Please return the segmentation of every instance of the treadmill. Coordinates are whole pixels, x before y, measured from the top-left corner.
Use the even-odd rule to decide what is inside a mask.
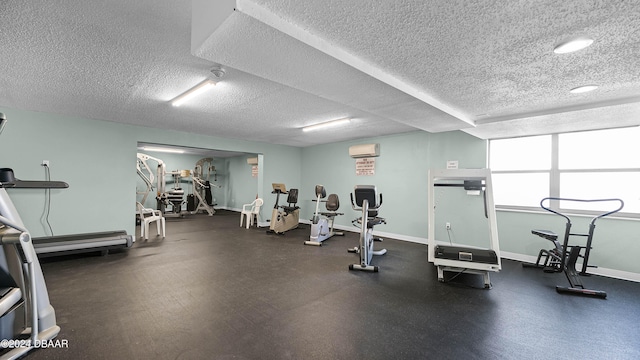
[[[115,231],[88,233],[32,238],[33,245],[39,258],[65,255],[70,254],[94,252],[99,252],[103,255],[107,255],[110,250],[129,248],[133,245],[134,240],[132,235],[128,235],[124,230]]]
[[[130,248],[135,240],[132,235],[128,235],[125,230],[76,234],[32,238],[32,243],[39,258],[65,255],[78,253],[99,252],[103,255],[107,255],[110,250],[126,248]],[[12,169],[6,168],[0,169],[0,183],[2,187],[9,189],[55,189],[67,188],[70,186],[66,182],[60,181],[28,181],[16,179]]]
[[[491,289],[491,283],[489,273],[501,271],[501,264],[496,217],[490,169],[430,169],[429,174],[428,203],[428,261],[437,266],[439,282],[445,282],[444,272],[468,273],[482,275],[484,280],[484,288]],[[436,205],[434,187],[456,187],[461,188],[470,193],[482,194],[484,206],[484,218],[488,220],[489,240],[488,248],[449,243],[448,244],[437,241],[435,237],[435,213]]]

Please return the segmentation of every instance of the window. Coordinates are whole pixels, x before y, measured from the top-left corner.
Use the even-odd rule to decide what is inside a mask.
[[[546,196],[581,199],[621,198],[625,203],[622,213],[640,217],[640,139],[640,127],[602,130],[495,140],[489,141],[489,165],[493,174],[495,204],[500,208],[539,209],[540,200]],[[593,211],[611,210],[616,207],[617,203],[584,203],[568,202],[559,206],[572,206],[566,210]]]
[[[536,207],[544,196],[548,196],[550,183],[552,139],[550,135],[532,137],[497,140],[490,141],[490,166],[493,173],[492,178],[494,185],[494,197],[495,203],[500,205],[515,206]]]

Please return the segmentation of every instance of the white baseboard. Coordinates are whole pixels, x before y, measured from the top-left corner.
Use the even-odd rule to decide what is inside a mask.
[[[590,268],[588,273],[612,278],[637,282],[640,282],[640,274],[618,270],[598,267],[599,268]],[[535,263],[537,259],[537,256],[532,256],[515,253],[501,251],[500,253],[502,258],[523,262],[530,263]],[[580,268],[582,264],[576,263],[577,268]]]
[[[410,242],[423,244],[427,245],[427,239],[425,238],[416,237],[404,235],[385,232],[378,231],[374,231],[374,235],[384,238],[391,238]],[[360,229],[354,226],[350,226],[336,225],[335,229],[357,233],[359,233]]]
[[[636,282],[640,282],[640,273],[636,273],[612,269],[597,267],[599,268],[591,268],[588,273],[612,278]],[[384,237],[421,244],[428,244],[428,238],[408,236],[399,234],[375,231],[375,235],[385,238]],[[501,258],[523,262],[531,263],[535,263],[538,257],[510,252],[500,251]],[[339,230],[357,233],[361,230],[356,227],[352,226],[336,225],[334,229]],[[258,226],[263,227],[268,227],[271,223],[268,221],[259,221]],[[299,222],[305,224],[311,225],[311,220],[304,219],[300,219]],[[232,209],[226,209],[228,210],[240,212],[241,209]]]

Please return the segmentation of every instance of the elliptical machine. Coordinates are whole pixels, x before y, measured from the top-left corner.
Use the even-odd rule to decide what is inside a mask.
[[[374,250],[374,241],[383,241],[383,239],[373,235],[373,226],[381,224],[386,224],[386,219],[378,217],[378,210],[382,204],[382,195],[377,193],[377,188],[373,185],[356,185],[353,192],[350,196],[353,210],[362,212],[362,216],[352,221],[353,226],[360,227],[359,246],[348,250],[348,252],[360,253],[360,264],[350,264],[349,270],[357,270],[378,272],[378,267],[370,265],[373,255],[382,255],[386,254],[386,249]],[[375,201],[378,197],[379,202]],[[355,193],[355,203],[354,200],[354,195]]]
[[[299,207],[296,205],[298,196],[298,189],[294,189],[286,190],[285,184],[277,183],[272,183],[273,193],[276,194],[276,202],[272,211],[272,215],[270,223],[270,228],[267,233],[283,234],[286,231],[297,228],[299,224]],[[280,194],[288,194],[287,201],[288,205],[279,205],[279,200]]]
[[[330,194],[327,200],[323,200],[326,196],[326,192],[324,186],[320,185],[316,185],[315,189],[316,199],[312,201],[316,201],[316,207],[311,226],[311,232],[309,240],[304,242],[305,245],[312,245],[321,246],[323,241],[328,239],[335,235],[338,236],[343,236],[344,232],[334,232],[334,220],[336,216],[344,214],[335,212],[339,209],[339,197],[335,194]],[[320,202],[325,202],[325,205],[327,212],[319,212],[319,208]]]

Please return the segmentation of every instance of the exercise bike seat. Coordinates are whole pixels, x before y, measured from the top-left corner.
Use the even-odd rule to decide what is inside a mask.
[[[300,208],[296,205],[298,197],[298,189],[289,189],[287,200],[288,206],[284,205],[280,206],[286,213],[290,213]]]
[[[553,241],[557,240],[558,236],[555,232],[547,230],[532,230],[531,233],[535,235],[539,236],[548,240]]]
[[[326,201],[325,206],[327,210],[326,212],[319,212],[320,215],[330,218],[340,215],[344,215],[344,213],[340,213],[336,212],[339,208],[340,205],[338,195],[336,194],[330,194]]]

